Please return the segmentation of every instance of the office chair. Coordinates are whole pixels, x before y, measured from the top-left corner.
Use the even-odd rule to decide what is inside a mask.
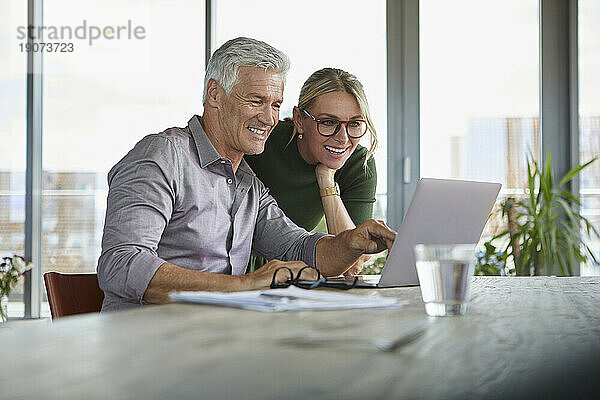
[[[82,273],[68,274],[56,272],[48,272],[44,274],[46,290],[51,312],[53,319],[71,315],[95,312],[100,312],[104,296],[104,292],[99,287],[96,273]]]

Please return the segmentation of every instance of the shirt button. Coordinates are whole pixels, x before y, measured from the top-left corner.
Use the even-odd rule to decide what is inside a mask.
[[[227,181],[228,184],[232,184],[233,182],[234,181],[230,178],[228,178]]]

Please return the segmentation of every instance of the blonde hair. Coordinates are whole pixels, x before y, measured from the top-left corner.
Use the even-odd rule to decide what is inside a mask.
[[[353,75],[340,69],[332,68],[324,68],[315,72],[305,81],[300,92],[298,104],[298,108],[302,110],[309,106],[314,99],[321,95],[332,92],[341,91],[346,92],[353,95],[357,101],[363,118],[366,120],[370,139],[370,147],[365,157],[364,166],[366,167],[368,160],[375,150],[378,142],[375,128],[370,115],[370,111],[367,99],[361,82]],[[295,125],[290,142],[297,133]]]

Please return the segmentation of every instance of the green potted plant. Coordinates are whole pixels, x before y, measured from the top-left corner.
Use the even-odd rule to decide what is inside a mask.
[[[15,255],[11,257],[3,257],[0,266],[0,324],[6,321],[8,316],[7,314],[8,298],[9,294],[16,284],[20,276],[32,268],[32,262],[26,262],[23,257]]]
[[[528,177],[525,198],[507,198],[502,204],[502,218],[507,220],[507,229],[492,238],[486,245],[501,238],[505,239],[504,249],[501,249],[503,266],[508,271],[507,261],[510,256],[514,263],[514,273],[519,276],[542,275],[542,274],[568,276],[573,274],[572,262],[586,263],[590,260],[597,264],[597,259],[583,239],[593,235],[600,236],[596,228],[579,212],[580,202],[577,196],[563,187],[569,182],[583,169],[591,164],[596,158],[567,172],[557,185],[555,183],[551,168],[551,159],[549,154],[542,169],[535,160],[528,160]],[[580,231],[583,226],[585,235]]]

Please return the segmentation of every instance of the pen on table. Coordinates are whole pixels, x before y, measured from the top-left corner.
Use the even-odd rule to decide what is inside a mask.
[[[429,323],[423,323],[418,325],[399,337],[392,340],[376,338],[375,339],[363,338],[313,338],[307,337],[287,338],[280,341],[282,344],[305,347],[341,345],[368,344],[373,345],[379,350],[385,352],[391,352],[396,350],[415,341],[423,335],[427,329]]]

